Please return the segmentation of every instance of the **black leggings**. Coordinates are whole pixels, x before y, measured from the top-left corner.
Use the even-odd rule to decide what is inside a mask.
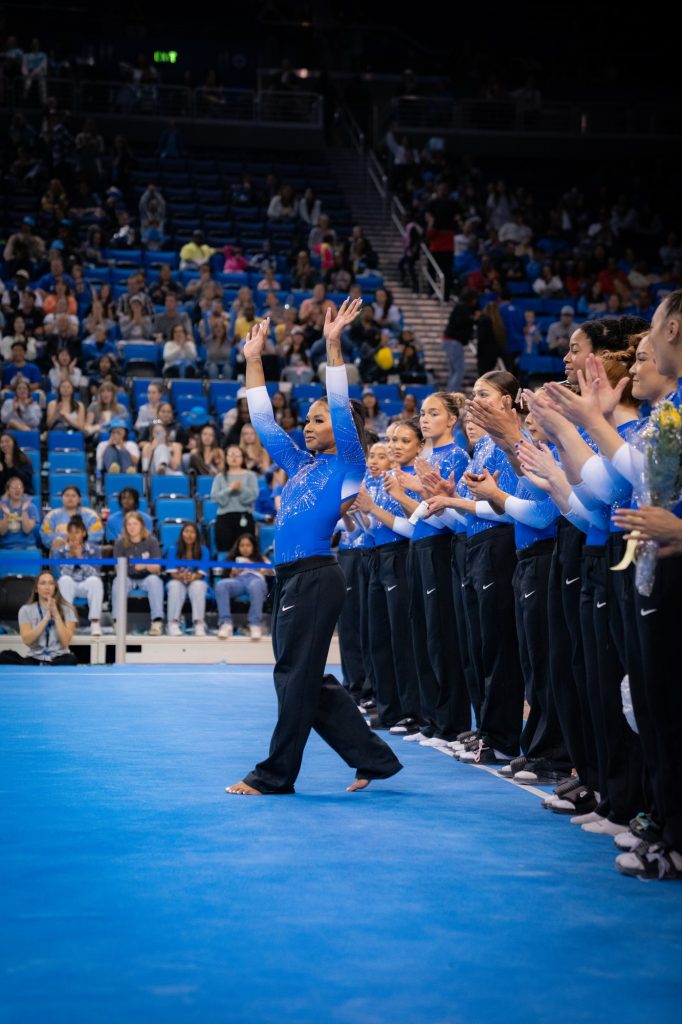
[[[64,665],[77,665],[78,663],[74,655],[70,653],[57,656],[48,661],[41,660],[30,656],[21,656],[16,650],[8,650],[0,653],[0,664],[15,665],[59,666]]]
[[[361,549],[341,549],[337,551],[338,562],[345,578],[345,598],[337,625],[342,673],[344,684],[356,701],[367,700],[374,697],[374,677],[369,649],[369,640],[367,606],[367,582],[366,573],[367,563]]]
[[[274,593],[271,631],[275,658],[274,679],[278,702],[278,719],[272,737],[268,756],[243,781],[264,794],[293,793],[307,739],[312,728],[356,771],[356,778],[369,779],[389,778],[403,767],[389,746],[369,728],[351,696],[333,675],[324,673],[330,642],[345,596],[345,578],[335,558],[328,556],[315,556],[278,566]]]
[[[215,543],[217,552],[229,552],[241,534],[246,533],[256,536],[256,525],[253,516],[246,512],[227,512],[216,517],[215,526]]]

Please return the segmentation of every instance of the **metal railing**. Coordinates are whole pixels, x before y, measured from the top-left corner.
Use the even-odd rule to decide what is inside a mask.
[[[168,118],[245,123],[305,125],[320,128],[323,123],[323,96],[313,92],[285,92],[219,88],[211,91],[204,88],[125,81],[96,81],[61,78],[47,78],[44,94],[55,98],[60,109],[72,114],[86,115],[104,113],[122,116]],[[36,86],[25,95],[23,81],[16,79],[4,80],[0,100],[0,106],[23,110],[42,110],[43,98]]]

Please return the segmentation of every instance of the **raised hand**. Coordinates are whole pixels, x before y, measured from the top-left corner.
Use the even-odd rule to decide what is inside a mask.
[[[498,482],[499,474],[496,470],[492,476],[487,469],[484,469],[482,474],[474,474],[466,473],[465,477],[468,488],[477,500],[484,500],[489,501],[495,498],[498,491]]]
[[[253,327],[246,337],[243,348],[243,354],[246,361],[256,361],[261,359],[266,343],[270,328],[270,319],[266,318]]]
[[[544,479],[550,479],[559,468],[557,463],[547,445],[543,443],[538,448],[524,439],[517,447],[519,461],[525,475],[527,475],[527,470]]]
[[[471,420],[492,437],[503,440],[515,441],[521,433],[519,418],[515,409],[511,408],[494,409],[482,401],[474,399],[466,403],[466,411]]]
[[[566,417],[555,407],[548,394],[538,398],[534,401],[532,411],[536,422],[540,425],[551,440],[558,442],[562,429],[564,429],[567,421]]]
[[[339,344],[342,333],[346,328],[350,326],[358,314],[362,305],[362,299],[358,299],[352,300],[348,297],[341,305],[335,317],[333,316],[331,306],[327,308],[325,316],[323,332],[328,345],[331,344]]]
[[[393,491],[389,490],[388,484],[388,480],[395,480],[398,489],[410,490],[417,493],[422,493],[423,487],[420,479],[415,475],[407,473],[399,469],[395,469],[392,477],[388,474],[385,483],[386,488],[393,496]]]

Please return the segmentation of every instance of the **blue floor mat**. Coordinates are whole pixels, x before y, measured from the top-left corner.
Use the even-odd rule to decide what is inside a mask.
[[[354,774],[314,735],[308,745],[295,796],[261,798],[227,797],[224,786],[238,780],[266,750],[276,710],[270,671],[263,668],[181,666],[3,670],[0,682],[1,798],[0,1020],[2,1024],[144,1022],[220,1024],[562,1024],[603,1021],[680,1024],[682,1000],[682,883],[642,883],[616,873],[612,840],[587,834],[540,807],[538,796],[428,748],[390,737],[406,770],[360,794],[344,792]]]

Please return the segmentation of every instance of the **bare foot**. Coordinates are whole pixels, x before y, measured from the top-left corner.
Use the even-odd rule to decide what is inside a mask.
[[[368,787],[371,780],[363,779],[357,779],[347,788],[346,792],[355,792],[363,789]]]
[[[243,780],[231,786],[225,788],[225,792],[232,794],[247,795],[263,795],[261,791],[247,785]]]

